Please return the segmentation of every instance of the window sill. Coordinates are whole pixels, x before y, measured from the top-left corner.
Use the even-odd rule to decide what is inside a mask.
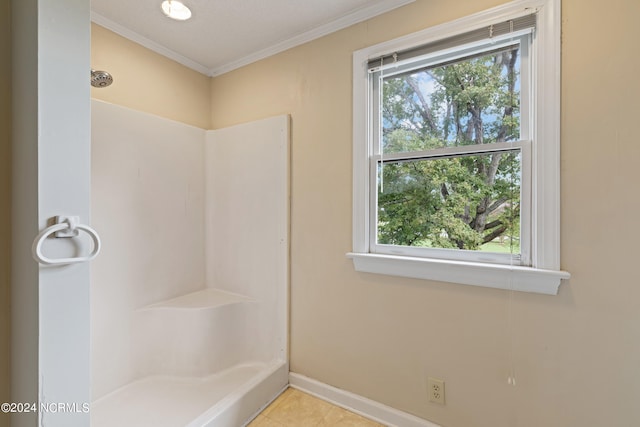
[[[559,286],[562,280],[570,279],[570,274],[564,271],[548,270],[527,267],[433,259],[429,259],[365,253],[347,253],[347,257],[352,258],[356,271],[438,281],[518,291],[552,295],[557,295]]]

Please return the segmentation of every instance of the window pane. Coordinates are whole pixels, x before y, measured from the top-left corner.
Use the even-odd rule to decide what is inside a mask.
[[[382,150],[386,153],[429,150],[438,148],[520,140],[520,44],[466,58],[443,65],[427,67],[383,78],[382,121]]]
[[[378,163],[377,244],[388,245],[474,250],[520,254],[520,188],[521,154],[519,150],[504,152],[495,152],[446,158]]]

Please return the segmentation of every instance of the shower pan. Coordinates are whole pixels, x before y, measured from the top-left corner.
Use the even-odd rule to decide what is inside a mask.
[[[236,427],[244,425],[288,385],[287,297],[288,293],[288,159],[289,117],[282,116],[220,130],[207,131],[144,113],[94,100],[92,106],[92,224],[102,232],[102,254],[92,264],[92,394],[91,427],[135,426],[140,427]]]

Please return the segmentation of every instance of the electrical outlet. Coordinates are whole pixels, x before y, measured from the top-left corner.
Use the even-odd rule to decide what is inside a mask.
[[[428,387],[429,401],[432,402],[444,405],[445,403],[445,395],[444,380],[428,377],[427,383]]]

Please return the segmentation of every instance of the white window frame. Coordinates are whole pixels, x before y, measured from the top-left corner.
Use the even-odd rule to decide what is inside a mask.
[[[369,249],[371,253],[482,262],[487,262],[500,264],[529,265],[530,261],[530,173],[531,155],[530,124],[534,121],[529,108],[531,72],[529,57],[530,31],[518,36],[506,35],[502,37],[475,43],[470,47],[462,49],[447,49],[443,54],[440,50],[426,57],[411,61],[399,66],[390,66],[383,71],[377,70],[369,73],[369,124],[368,137],[371,145],[369,158],[370,182],[378,182],[377,166],[382,157],[384,164],[394,160],[415,157],[422,159],[435,158],[452,155],[487,154],[494,152],[518,150],[521,154],[521,234],[521,253],[517,255],[467,250],[402,246],[381,244],[377,242],[377,189],[375,185],[370,186],[369,203]],[[488,144],[460,146],[434,149],[420,152],[400,153],[380,153],[380,143],[381,133],[379,129],[382,80],[415,69],[421,69],[469,56],[475,57],[498,48],[518,45],[520,50],[521,120],[520,139],[516,141],[499,142]]]
[[[571,276],[560,269],[560,6],[561,0],[517,0],[485,11],[393,40],[354,52],[353,63],[353,250],[346,255],[352,259],[356,270],[365,272],[555,295],[562,280]],[[474,260],[433,258],[412,255],[410,251],[402,254],[376,253],[371,231],[372,224],[370,202],[375,181],[370,172],[370,162],[373,155],[369,109],[370,85],[368,63],[370,59],[433,42],[497,23],[527,15],[537,12],[536,28],[529,53],[533,63],[531,83],[532,104],[530,137],[532,141],[530,165],[531,183],[529,188],[530,210],[528,229],[530,241],[527,265],[504,264]]]

